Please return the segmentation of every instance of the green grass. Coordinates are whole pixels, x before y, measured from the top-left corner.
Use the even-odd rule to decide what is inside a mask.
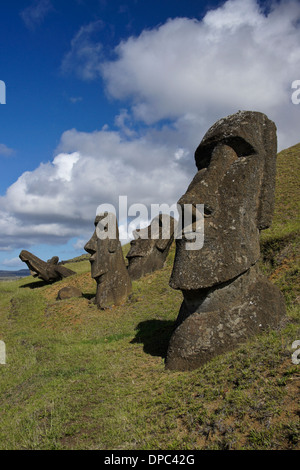
[[[299,286],[298,268],[299,248],[299,227],[296,222],[298,190],[297,184],[300,149],[298,145],[279,154],[276,194],[276,209],[272,228],[262,234],[262,251],[261,266],[267,276],[282,290],[287,302],[288,317],[283,328],[254,338],[235,351],[219,356],[198,370],[187,372],[165,371],[164,358],[168,342],[181,302],[181,293],[171,289],[168,284],[175,251],[173,245],[165,267],[160,271],[133,283],[133,292],[123,306],[101,311],[90,301],[96,290],[95,281],[91,279],[89,262],[85,259],[67,264],[77,274],[58,283],[47,285],[30,277],[20,280],[0,283],[0,338],[6,342],[7,364],[0,367],[0,449],[7,449],[127,449],[189,450],[206,449],[300,449],[299,366],[291,362],[293,340],[300,340]],[[65,285],[75,285],[83,291],[83,298],[56,301],[57,291]]]
[[[280,152],[277,158],[277,175],[275,197],[275,210],[272,225],[269,229],[262,232],[262,240],[283,238],[292,234],[299,233],[300,197],[300,182],[299,178],[300,170],[300,143],[296,145]]]

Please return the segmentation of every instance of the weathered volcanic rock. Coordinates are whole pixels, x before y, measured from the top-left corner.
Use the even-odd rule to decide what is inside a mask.
[[[176,324],[176,328],[170,342],[166,363],[167,368],[189,369],[199,366],[215,355],[233,347],[248,337],[264,328],[276,326],[285,314],[285,309],[282,294],[257,271],[256,264],[260,256],[260,248],[259,239],[260,231],[270,225],[273,214],[277,151],[276,126],[262,113],[243,111],[220,120],[209,129],[196,151],[195,158],[198,171],[185,193],[178,202],[183,212],[190,206],[194,207],[198,204],[204,204],[204,244],[200,250],[187,249],[189,242],[184,235],[184,228],[182,239],[176,239],[176,252],[173,269],[170,280],[170,286],[182,291],[184,299]],[[264,286],[264,293],[260,286]]]
[[[175,219],[167,214],[161,214],[154,218],[149,226],[143,229],[137,229],[134,233],[135,239],[130,242],[131,246],[127,255],[128,263],[128,272],[132,280],[136,280],[147,274],[162,268],[165,262],[174,238]]]
[[[126,267],[120,242],[117,221],[113,214],[104,213],[98,215],[95,220],[95,230],[92,237],[86,244],[84,248],[87,252],[91,254],[90,260],[91,266],[91,276],[97,281],[97,288],[95,302],[99,308],[104,309],[114,305],[119,305],[125,302],[132,289],[131,281]]]
[[[73,286],[66,286],[59,290],[57,297],[57,300],[63,300],[75,297],[82,297],[82,292],[77,288]]]
[[[235,348],[252,336],[279,326],[285,312],[285,303],[282,295],[278,288],[270,282],[259,272],[257,267],[253,266],[234,280],[212,287],[201,293],[197,292],[186,294],[177,319],[177,325],[169,343],[166,364],[167,369],[182,370],[191,370],[201,366],[214,357]]]
[[[22,250],[19,256],[22,261],[26,263],[33,277],[38,277],[38,278],[50,283],[58,281],[66,277],[76,274],[75,272],[63,266],[58,264],[59,258],[55,256],[46,262],[29,252],[25,250]]]

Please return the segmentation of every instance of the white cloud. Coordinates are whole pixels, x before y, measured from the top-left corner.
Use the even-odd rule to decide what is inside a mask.
[[[55,175],[53,175],[50,181],[56,180],[67,181],[71,181],[72,177],[72,172],[73,168],[76,163],[80,158],[80,154],[77,152],[70,154],[66,154],[62,153],[57,155],[53,160],[53,164],[56,170]]]
[[[299,26],[300,12],[300,3],[295,1],[284,1],[280,3],[274,3],[273,8],[266,16],[254,0],[228,0],[224,5],[215,10],[208,12],[202,21],[185,18],[172,19],[155,29],[145,31],[138,37],[132,37],[121,43],[115,48],[116,60],[102,63],[101,67],[108,91],[112,97],[122,100],[130,98],[134,117],[150,125],[162,119],[178,119],[187,114],[194,114],[205,118],[206,122],[212,123],[217,119],[240,109],[246,109],[263,111],[280,124],[279,132],[284,144],[288,140],[283,138],[284,133],[294,141],[298,138],[293,119],[297,111],[289,106],[291,82],[299,76],[298,68],[300,57],[300,30]]]
[[[70,97],[69,100],[72,104],[75,104],[82,101],[83,99],[83,98],[79,96],[77,97]]]
[[[119,195],[125,195],[128,199],[128,207],[134,203],[143,203],[148,206],[153,203],[167,203],[171,205],[184,191],[190,177],[186,169],[180,169],[177,154],[183,152],[169,139],[169,143],[157,141],[151,133],[128,140],[122,137],[120,133],[105,129],[91,133],[79,132],[74,129],[65,132],[62,136],[56,155],[52,162],[44,163],[31,172],[26,172],[12,185],[8,189],[5,196],[0,197],[0,235],[0,246],[6,247],[8,237],[11,247],[34,240],[43,240],[49,243],[67,242],[70,238],[88,236],[93,229],[93,223],[97,207],[103,203],[111,203],[119,211]]]
[[[3,266],[11,268],[15,268],[24,269],[24,265],[22,261],[21,261],[19,257],[15,257],[11,259],[4,259],[1,263]]]
[[[68,209],[69,198],[65,198],[67,192],[68,193],[72,176],[73,167],[80,157],[78,151],[70,154],[65,154],[61,153],[56,156],[52,163],[42,163],[35,171],[23,173],[16,182],[9,187],[4,198],[0,198],[0,208],[2,201],[4,207],[14,214],[32,214],[34,218],[38,215],[47,218],[47,216],[59,215],[63,208]]]
[[[241,109],[257,110],[266,113],[277,124],[280,148],[299,142],[299,108],[291,103],[292,81],[299,79],[300,43],[300,3],[295,1],[275,2],[268,14],[264,14],[254,0],[229,0],[220,7],[207,13],[202,20],[179,18],[170,20],[158,27],[121,42],[115,50],[116,58],[112,61],[103,61],[101,44],[94,38],[103,25],[100,20],[82,27],[74,38],[62,65],[64,71],[72,71],[85,80],[95,79],[102,73],[108,91],[113,98],[126,101],[126,109],[122,106],[114,124],[119,130],[112,130],[107,126],[93,132],[81,132],[73,128],[63,133],[53,161],[41,165],[33,171],[24,173],[7,191],[6,195],[0,198],[0,248],[15,247],[33,243],[65,243],[73,237],[81,241],[91,236],[96,208],[103,203],[110,203],[118,207],[118,195],[127,195],[129,206],[135,202],[147,204],[162,203],[173,204],[184,192],[196,170],[193,157],[194,150],[209,127],[218,119]],[[120,233],[124,235],[124,221],[120,220]]]
[[[83,252],[84,252],[84,245],[86,244],[87,240],[81,239],[77,239],[75,243],[74,242],[73,247],[75,250],[79,250]]]
[[[13,153],[14,155],[14,150],[8,147],[5,144],[1,144],[0,142],[0,156],[4,156],[7,157],[12,155]]]
[[[254,27],[263,25],[263,18],[261,14],[260,9],[257,3],[251,0],[245,0],[239,3],[237,9],[237,2],[232,0],[225,3],[217,9],[208,12],[205,17],[203,23],[213,30],[214,34],[212,36],[216,35],[223,30],[230,30],[231,32],[235,31],[245,24]]]
[[[33,29],[41,24],[46,16],[53,8],[52,4],[50,0],[35,0],[32,4],[20,12],[21,16],[25,24],[29,29]]]
[[[103,23],[101,20],[97,20],[87,25],[82,26],[71,42],[71,50],[64,56],[61,66],[61,71],[65,74],[75,72],[78,77],[84,80],[92,80],[99,77],[99,67],[102,50],[102,44],[94,40],[95,37],[103,27]]]

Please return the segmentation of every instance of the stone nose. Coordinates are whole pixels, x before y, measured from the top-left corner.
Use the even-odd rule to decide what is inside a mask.
[[[199,171],[198,172],[189,186],[186,192],[180,199],[178,203],[184,212],[189,205],[196,206],[200,204],[204,204],[204,217],[209,217],[213,215],[218,205],[218,189],[226,173],[234,162],[238,160],[238,156],[232,148],[224,144],[219,144],[213,150],[208,167]]]
[[[96,237],[95,233],[94,233],[90,240],[85,244],[84,249],[86,251],[90,254],[92,255],[96,253],[97,250]]]

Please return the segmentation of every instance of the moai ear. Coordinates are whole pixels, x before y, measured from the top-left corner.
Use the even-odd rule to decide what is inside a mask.
[[[277,148],[277,139],[276,126],[272,121],[266,120],[266,124],[263,128],[262,134],[265,145],[265,151],[263,155],[264,161],[264,167],[260,193],[260,200],[257,217],[257,226],[259,230],[263,230],[269,227],[271,224],[274,211],[275,201],[275,194],[276,170]]]

